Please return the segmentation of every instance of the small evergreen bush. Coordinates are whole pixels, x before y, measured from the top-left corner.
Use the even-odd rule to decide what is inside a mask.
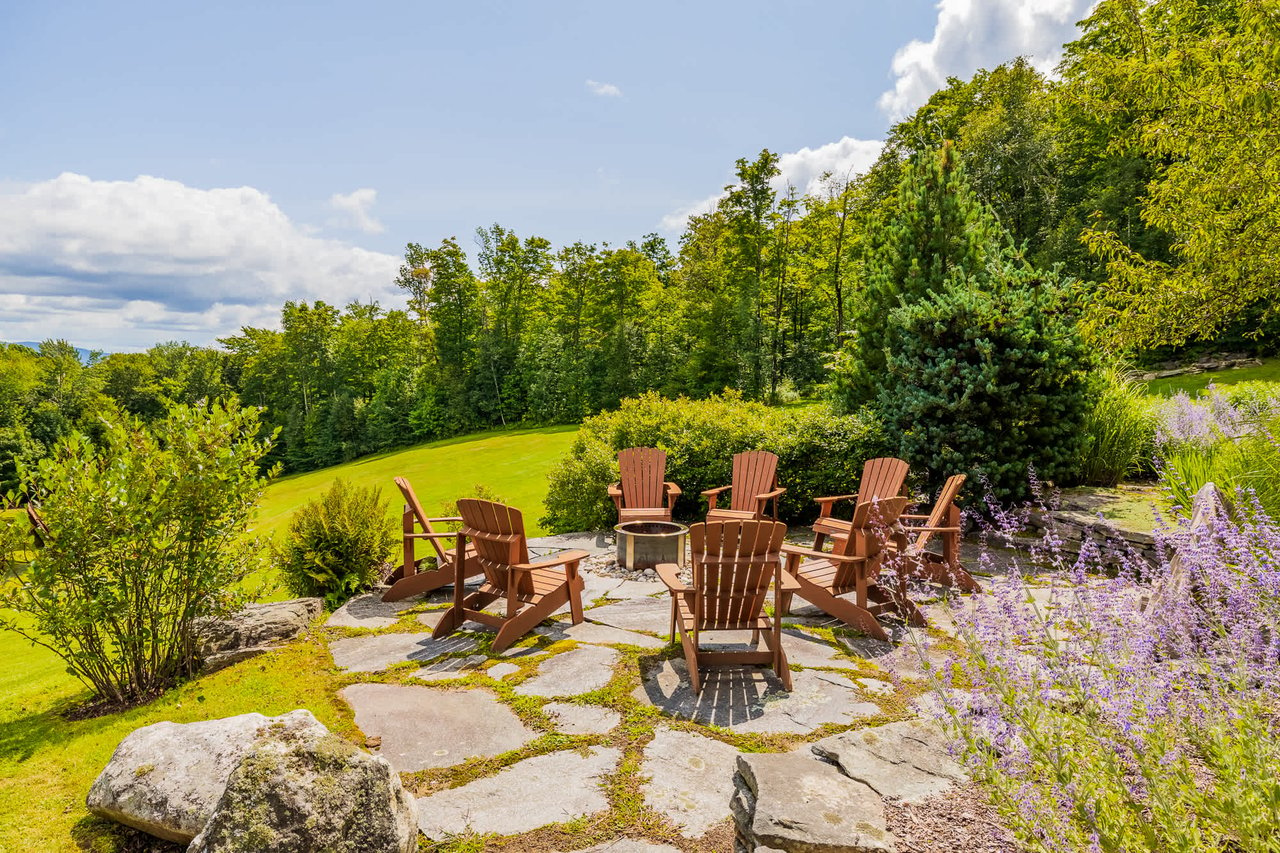
[[[295,595],[322,597],[328,609],[334,609],[358,592],[368,588],[378,581],[397,538],[394,529],[387,521],[388,505],[379,488],[352,487],[343,480],[337,480],[319,499],[310,502],[295,513],[283,544],[275,548],[275,559],[288,589]]]
[[[769,450],[779,455],[779,483],[789,490],[779,505],[782,517],[794,521],[815,515],[814,497],[849,492],[867,458],[883,454],[883,434],[871,414],[836,416],[826,408],[796,411],[782,410],[743,400],[739,394],[728,392],[704,400],[670,399],[651,393],[623,401],[621,408],[586,419],[567,455],[552,472],[543,524],[555,532],[609,528],[616,523],[616,512],[606,493],[607,485],[618,481],[617,451],[632,446],[657,447],[667,452],[667,479],[677,483],[683,492],[676,508],[676,517],[692,521],[706,510],[702,490],[731,483],[732,455],[746,450]]]
[[[1030,468],[1044,479],[1065,483],[1077,474],[1084,449],[1084,425],[1093,401],[1093,357],[1078,332],[1065,289],[1053,277],[1022,268],[1004,268],[983,284],[960,279],[943,291],[892,311],[893,336],[878,404],[892,443],[917,472],[924,472],[929,490],[937,489],[949,474],[963,473],[986,482],[999,500],[1025,496]]]

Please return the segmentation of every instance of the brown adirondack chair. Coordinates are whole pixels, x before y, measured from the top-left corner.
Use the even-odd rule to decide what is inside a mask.
[[[786,559],[785,572],[799,584],[798,594],[807,601],[850,626],[878,639],[888,640],[888,636],[875,617],[880,613],[895,611],[910,624],[922,627],[925,623],[923,616],[908,597],[905,577],[900,574],[891,585],[881,577],[881,566],[888,551],[887,544],[896,536],[901,542],[902,534],[896,522],[907,504],[907,498],[898,497],[860,502],[856,507],[847,535],[833,539],[831,552],[785,544],[782,549]],[[783,596],[780,613],[789,613],[791,595],[790,591]],[[841,597],[849,593],[856,593],[853,600]]]
[[[781,643],[781,621],[767,616],[763,606],[771,583],[775,590],[775,605],[780,605],[783,591],[800,589],[782,573],[780,556],[786,525],[767,520],[727,520],[694,524],[689,530],[693,586],[681,582],[676,564],[659,564],[655,569],[672,594],[672,642],[679,632],[694,692],[701,688],[700,666],[769,664],[789,691],[792,687],[790,672]],[[754,645],[763,637],[765,647],[739,651],[701,651],[698,643],[703,632],[752,630]]]
[[[881,457],[866,460],[859,482],[859,491],[855,494],[815,498],[820,508],[820,514],[813,526],[815,533],[814,549],[821,550],[828,535],[837,538],[847,536],[851,526],[849,521],[833,517],[835,503],[846,500],[853,500],[855,504],[872,500],[897,497],[901,495],[909,467],[907,462],[893,457]]]
[[[578,572],[578,563],[589,554],[581,550],[567,551],[530,562],[521,512],[513,507],[481,499],[462,499],[457,502],[464,526],[458,531],[455,551],[463,550],[467,538],[473,541],[476,561],[486,578],[475,591],[465,595],[462,576],[454,583],[454,603],[438,623],[432,635],[437,638],[447,636],[469,619],[499,629],[491,647],[494,652],[502,651],[566,603],[570,606],[573,625],[584,621],[581,595],[584,583]],[[485,612],[484,608],[498,599],[506,600],[505,616]]]
[[[964,592],[981,592],[981,586],[962,566],[959,560],[960,510],[955,504],[955,500],[966,478],[964,474],[950,476],[945,483],[929,515],[906,514],[901,517],[905,535],[917,534],[914,542],[908,542],[902,552],[907,561],[906,571],[917,577],[947,586],[953,586]],[[927,545],[934,535],[941,540],[941,552],[929,551]],[[890,547],[898,551],[897,545],[891,541]]]
[[[433,525],[451,522],[461,522],[462,518],[432,518],[427,516],[420,502],[406,478],[398,477],[394,481],[405,501],[402,517],[402,538],[403,562],[391,586],[382,596],[382,601],[392,602],[429,592],[455,582],[454,549],[448,548],[445,540],[454,539],[456,534],[437,530]],[[426,539],[435,553],[436,567],[424,569],[415,554],[416,541]],[[469,547],[464,555],[464,579],[481,573],[481,569],[474,561],[474,549]]]
[[[767,505],[772,501],[772,519],[776,521],[778,517],[778,499],[787,489],[777,487],[778,456],[766,451],[750,451],[733,455],[731,485],[705,490],[701,494],[708,499],[707,521],[765,519]],[[729,508],[721,508],[717,506],[719,495],[728,490],[732,491]]]
[[[663,450],[652,448],[628,448],[618,452],[620,481],[608,487],[608,493],[617,510],[619,523],[634,521],[671,521],[675,502],[683,492],[674,482],[664,481],[667,455]]]

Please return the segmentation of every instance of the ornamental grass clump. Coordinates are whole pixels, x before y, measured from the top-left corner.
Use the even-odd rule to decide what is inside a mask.
[[[1161,551],[1178,557],[1162,560],[1153,583],[1138,582],[1152,570],[1133,562],[1115,578],[1096,574],[1099,555],[1086,546],[1078,559],[1063,554],[1052,542],[1035,558],[1064,568],[1047,589],[1014,571],[989,585],[990,594],[973,598],[973,608],[958,618],[967,652],[938,677],[944,716],[973,775],[985,785],[1018,841],[1030,851],[1069,851],[1280,851],[1280,731],[1280,528],[1258,508],[1231,518],[1220,505],[1206,508],[1203,528],[1185,526],[1162,533]]]
[[[259,564],[260,545],[246,533],[254,509],[267,482],[258,465],[272,441],[260,438],[259,411],[215,404],[210,406],[174,406],[165,418],[149,426],[127,416],[106,424],[98,445],[79,434],[21,473],[22,492],[37,510],[44,527],[37,532],[23,515],[0,520],[0,624],[61,656],[69,673],[83,681],[103,703],[118,705],[142,702],[199,669],[195,624],[199,618],[223,615],[239,603],[236,589]]]

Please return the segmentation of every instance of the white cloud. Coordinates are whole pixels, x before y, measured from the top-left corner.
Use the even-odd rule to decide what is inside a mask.
[[[599,82],[588,78],[585,82],[586,88],[593,94],[605,97],[621,97],[623,93],[619,87],[610,83]]]
[[[322,299],[338,306],[353,300],[377,299],[388,305],[401,299],[393,283],[399,264],[397,257],[314,236],[295,223],[264,193],[252,187],[199,190],[175,181],[143,176],[131,181],[99,181],[66,172],[51,181],[0,189],[0,340],[67,339],[79,345],[113,350],[145,347],[159,340],[181,337],[202,344],[247,324],[273,326],[283,301]]]
[[[347,194],[336,193],[329,199],[329,207],[345,215],[345,224],[366,233],[381,233],[385,227],[370,214],[370,209],[376,201],[377,191],[371,188],[361,188]]]
[[[938,18],[932,39],[928,42],[913,40],[897,51],[891,67],[896,78],[895,86],[880,97],[879,106],[892,119],[900,119],[920,106],[952,76],[967,78],[980,68],[990,68],[1019,56],[1027,56],[1035,67],[1044,72],[1051,71],[1061,58],[1061,46],[1076,37],[1076,23],[1088,14],[1097,0],[939,0]]]
[[[882,142],[844,137],[839,141],[813,148],[806,147],[797,151],[780,155],[778,165],[780,174],[770,183],[780,195],[790,185],[802,194],[819,192],[822,178],[825,173],[841,176],[854,176],[866,172],[879,156],[883,146]],[[674,232],[683,228],[690,217],[710,212],[726,194],[722,191],[684,206],[662,217],[661,226],[665,231]]]

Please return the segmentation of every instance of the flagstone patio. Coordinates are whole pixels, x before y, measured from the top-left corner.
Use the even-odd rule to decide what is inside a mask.
[[[493,633],[473,624],[439,641],[421,630],[435,624],[448,599],[447,592],[384,606],[375,593],[355,599],[329,617],[327,637],[335,666],[352,680],[341,692],[368,744],[389,760],[418,799],[422,833],[442,850],[451,850],[453,837],[483,835],[505,840],[501,849],[524,850],[522,838],[538,838],[537,850],[630,852],[727,850],[732,844],[730,805],[737,757],[746,752],[805,752],[817,740],[913,717],[912,702],[925,688],[916,647],[938,657],[945,633],[918,631],[915,643],[881,644],[855,635],[797,600],[797,617],[787,619],[783,642],[793,671],[793,689],[789,693],[769,668],[741,667],[707,671],[702,693],[692,692],[679,644],[669,644],[670,602],[661,583],[595,574],[586,564],[585,622],[573,626],[564,611],[499,656],[489,651]],[[751,642],[749,633],[706,637],[727,647]],[[593,557],[604,554],[596,539],[567,537],[568,547],[591,546]]]

